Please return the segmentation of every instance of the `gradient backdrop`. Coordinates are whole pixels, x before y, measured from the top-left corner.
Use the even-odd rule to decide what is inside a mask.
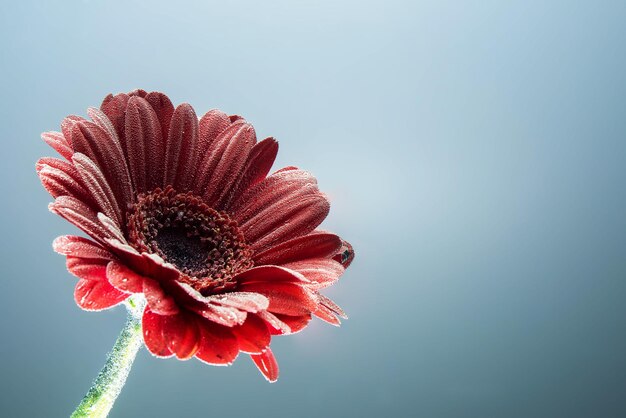
[[[64,258],[51,252],[51,239],[77,230],[46,210],[50,199],[35,174],[35,160],[54,153],[39,138],[40,131],[57,130],[62,117],[97,106],[106,94],[140,88],[165,91],[175,103],[190,102],[200,114],[215,106],[253,121],[259,137],[276,136],[282,145],[276,167],[294,164],[312,171],[334,204],[325,226],[350,240],[358,253],[354,264],[329,294],[352,316],[340,329],[315,321],[303,334],[275,339],[273,346],[282,370],[278,383],[268,385],[245,355],[229,368],[210,367],[197,361],[157,360],[142,349],[111,417],[482,417],[626,417],[626,4],[622,1],[220,1],[28,1],[4,2],[0,16],[1,152],[0,417],[61,417],[69,415],[96,376],[125,319],[124,307],[101,313],[82,312],[71,299],[75,279],[65,271]]]

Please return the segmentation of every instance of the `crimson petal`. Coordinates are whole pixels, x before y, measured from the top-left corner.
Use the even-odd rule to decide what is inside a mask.
[[[219,325],[207,320],[199,319],[198,323],[201,335],[199,348],[196,357],[204,362],[214,365],[229,365],[235,360],[238,354],[239,350],[238,340],[227,327]]]
[[[112,286],[105,280],[96,280],[80,279],[75,288],[74,297],[77,304],[84,310],[95,311],[107,309],[116,305],[124,301],[129,295],[119,291]]]
[[[279,374],[279,369],[278,364],[269,346],[263,353],[259,354],[251,354],[250,356],[252,360],[259,370],[270,383],[277,381]]]

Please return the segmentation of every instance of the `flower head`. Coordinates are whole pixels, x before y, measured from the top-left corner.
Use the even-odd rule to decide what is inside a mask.
[[[230,116],[213,109],[198,120],[191,105],[182,104],[175,108],[164,93],[139,91],[107,96],[99,109],[88,109],[91,120],[69,115],[61,124],[61,132],[46,132],[41,137],[65,159],[43,157],[37,164],[37,171],[44,186],[55,199],[49,209],[77,226],[91,238],[65,235],[54,240],[53,249],[67,257],[67,269],[79,278],[74,294],[77,305],[86,310],[103,310],[122,303],[132,294],[144,294],[147,303],[142,320],[144,342],[149,351],[157,357],[197,358],[209,364],[228,365],[242,352],[247,353],[270,382],[278,378],[278,366],[270,348],[271,335],[295,333],[306,327],[313,315],[336,326],[345,313],[334,303],[318,291],[336,282],[355,256],[350,245],[336,235],[316,229],[327,215],[330,205],[311,174],[290,166],[268,175],[279,147],[273,137],[257,142],[253,127],[240,116]]]

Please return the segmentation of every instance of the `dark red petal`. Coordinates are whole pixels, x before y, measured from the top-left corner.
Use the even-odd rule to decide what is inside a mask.
[[[279,369],[278,364],[269,346],[264,353],[260,354],[251,354],[250,356],[254,363],[267,380],[272,383],[278,380],[279,373]]]
[[[197,168],[194,162],[196,152],[198,123],[196,115],[192,107],[185,103],[178,106],[175,110],[173,114],[166,144],[165,165],[163,186],[171,185],[178,190],[185,191],[189,189],[187,183],[191,175]]]
[[[152,312],[161,315],[172,315],[179,312],[179,307],[171,296],[167,295],[156,280],[145,278],[143,282],[143,287],[142,289],[147,301],[147,304]]]
[[[158,92],[150,92],[145,97],[145,99],[153,109],[159,121],[161,128],[161,138],[167,138],[172,116],[174,112],[174,107],[171,101],[165,94]],[[165,155],[165,148],[162,148],[162,154]],[[159,179],[160,184],[161,179]]]
[[[84,203],[73,197],[69,196],[61,196],[48,206],[50,211],[57,214],[70,222],[82,230],[100,243],[106,244],[106,239],[111,238],[115,238],[113,234],[103,227],[99,221],[95,212]]]
[[[296,316],[277,314],[276,315],[277,318],[288,326],[291,331],[287,334],[293,334],[299,332],[307,326],[311,319],[311,314]]]
[[[111,260],[115,257],[110,252],[95,242],[83,237],[67,235],[68,236],[60,236],[54,240],[52,244],[54,251],[62,255],[103,260]]]
[[[239,181],[245,167],[250,152],[256,143],[256,136],[253,127],[248,124],[246,128],[241,130],[235,135],[231,139],[223,150],[221,158],[212,174],[204,192],[205,201],[214,207],[220,207],[222,201],[228,197],[234,187]]]
[[[333,311],[326,307],[320,304],[317,309],[313,314],[326,322],[331,324],[338,327],[341,323],[339,319],[335,315]]]
[[[232,201],[238,197],[246,190],[266,177],[274,162],[278,151],[278,142],[272,138],[267,138],[262,141],[254,145],[250,151],[249,155],[237,185],[232,188],[229,195],[223,197],[216,205],[228,210]]]
[[[129,169],[133,183],[138,193],[143,193],[150,189],[148,183],[158,183],[148,181],[148,177],[160,171],[154,169],[162,166],[163,147],[161,133],[161,127],[154,111],[145,99],[135,95],[129,99],[125,115],[125,126],[124,145],[128,159]]]
[[[46,157],[40,159],[36,165],[36,169],[42,184],[51,195],[55,198],[62,196],[71,196],[82,201],[87,202],[91,205],[94,203],[92,198],[83,185],[81,177],[76,168],[71,164],[65,161],[53,158]]]
[[[352,246],[348,241],[342,240],[342,246],[338,252],[333,258],[344,266],[344,268],[348,268],[352,262],[355,256],[355,253]]]
[[[95,280],[80,279],[75,288],[74,297],[77,304],[84,310],[96,311],[106,309],[114,306],[124,301],[129,295],[125,293],[121,292],[114,288],[105,280],[93,281]]]
[[[81,177],[83,183],[90,192],[91,196],[97,204],[101,212],[116,221],[117,225],[122,225],[122,215],[120,208],[112,190],[99,167],[93,161],[83,154],[77,152],[72,156],[72,161]]]
[[[145,344],[150,353],[158,357],[169,357],[173,354],[169,347],[169,336],[166,336],[163,331],[165,323],[167,320],[168,316],[164,316],[153,313],[147,306],[142,316],[142,330]]]
[[[107,260],[75,257],[71,256],[67,256],[66,261],[66,266],[69,272],[82,279],[94,280],[95,281],[106,280],[106,268]]]
[[[62,156],[68,160],[70,160],[73,153],[73,150],[71,145],[61,132],[52,132],[45,132],[41,134],[41,138],[50,146],[54,149]]]
[[[198,323],[200,330],[201,337],[199,350],[196,354],[197,358],[209,364],[216,365],[227,365],[232,363],[238,355],[239,349],[238,340],[227,327],[222,326],[205,319],[198,319]]]
[[[307,234],[315,229],[326,217],[330,208],[330,203],[325,196],[318,192],[285,199],[261,211],[245,224],[241,225],[241,229],[248,240],[252,243],[251,248],[255,251],[262,251],[278,242],[290,239]]]
[[[240,198],[234,201],[230,208],[230,212],[234,214],[235,218],[240,225],[247,221],[264,209],[288,197],[293,196],[297,197],[302,194],[302,189],[309,186],[308,190],[314,193],[317,191],[316,184],[316,179],[309,173],[305,171],[295,169],[282,172],[278,172],[273,174],[251,187],[242,194]]]
[[[235,276],[234,280],[241,284],[256,282],[276,282],[280,281],[285,282],[307,282],[308,280],[300,274],[292,270],[283,267],[270,265],[263,265],[245,271]]]
[[[239,286],[240,290],[259,293],[269,298],[269,306],[268,311],[275,313],[297,316],[309,314],[317,309],[317,301],[314,293],[297,284],[286,282],[256,282],[252,283],[246,283]]]
[[[232,188],[238,181],[242,173],[250,151],[256,142],[256,138],[253,126],[243,123],[231,125],[239,127],[234,130],[227,129],[216,141],[215,145],[212,149],[211,161],[209,165],[213,169],[202,180],[204,187],[201,191],[205,201],[212,206],[216,206],[222,197],[228,196]]]
[[[92,121],[110,136],[118,142],[121,141],[115,128],[105,113],[100,110],[96,108],[90,107],[87,112]]]
[[[114,126],[119,138],[123,137],[124,132],[125,116],[125,112],[129,97],[127,94],[122,93],[114,96],[110,94],[104,99],[100,107],[103,112],[108,118]]]
[[[256,265],[274,264],[279,265],[291,262],[312,258],[328,258],[336,254],[342,246],[342,240],[336,235],[331,233],[320,232],[294,238],[280,243],[269,249],[253,256],[254,261]]]
[[[247,319],[242,325],[236,326],[231,329],[232,332],[238,340],[239,348],[242,352],[257,354],[261,353],[270,345],[271,336],[265,321],[264,321],[255,315],[248,315]]]
[[[84,154],[97,164],[100,169],[111,186],[120,205],[124,207],[126,203],[130,203],[134,201],[134,196],[125,157],[118,138],[112,137],[97,125],[91,122],[85,121],[75,122],[71,130],[71,141],[75,151]]]
[[[203,150],[199,159],[200,163],[196,171],[196,175],[193,185],[193,189],[194,193],[201,196],[205,195],[210,196],[214,194],[215,190],[208,188],[213,178],[215,183],[219,179],[214,175],[219,164],[226,149],[230,143],[235,138],[242,135],[249,130],[249,125],[243,122],[238,122],[227,127],[211,144],[209,148]],[[206,204],[211,204],[207,200]]]
[[[145,277],[135,272],[124,265],[112,260],[106,267],[106,275],[109,282],[116,288],[121,291],[129,293],[139,293],[143,292],[143,284]]]
[[[339,263],[332,259],[325,259],[319,258],[317,259],[310,259],[293,262],[285,264],[284,267],[294,270],[306,277],[308,279],[310,288],[317,289],[323,288],[331,285],[335,283],[346,269]]]
[[[213,109],[204,114],[199,120],[199,124],[198,147],[201,154],[208,152],[213,143],[217,138],[231,123],[229,116],[217,109]]]

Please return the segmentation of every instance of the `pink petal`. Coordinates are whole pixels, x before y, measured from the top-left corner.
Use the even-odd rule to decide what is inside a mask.
[[[279,369],[278,364],[269,346],[264,353],[260,354],[251,354],[250,356],[254,363],[267,380],[272,383],[278,380],[279,373]]]
[[[240,351],[255,354],[261,354],[270,345],[271,336],[266,324],[264,321],[255,315],[248,315],[246,321],[241,325],[232,328],[231,330],[237,339],[238,341]]]
[[[200,319],[198,322],[201,336],[199,349],[196,355],[197,358],[206,363],[214,365],[227,365],[232,363],[238,355],[239,348],[237,339],[228,328],[219,325],[207,320]]]
[[[329,258],[338,252],[341,247],[342,243],[341,239],[334,233],[313,233],[282,242],[267,250],[254,255],[254,260],[257,265],[273,264],[280,265],[291,262],[312,258]]]
[[[75,288],[74,297],[77,304],[84,310],[96,311],[110,308],[124,301],[129,295],[115,289],[105,280],[93,281],[95,280],[80,279]]]

